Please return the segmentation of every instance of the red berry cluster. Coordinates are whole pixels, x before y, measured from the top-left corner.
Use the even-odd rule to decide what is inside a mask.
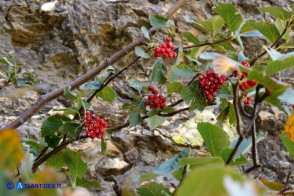
[[[250,68],[250,65],[248,61],[242,61],[242,63],[241,61],[242,65],[248,68]],[[241,80],[248,76],[248,74],[244,72],[242,72],[240,80],[241,78]],[[238,72],[236,71],[234,71],[233,74],[236,78],[238,76]]]
[[[211,70],[207,70],[205,74],[199,77],[199,88],[201,88],[207,100],[207,101],[211,101],[213,98],[217,93],[221,86],[221,85],[225,84],[227,79],[226,76],[223,75],[219,77],[216,73]]]
[[[96,114],[92,114],[88,111],[87,110],[86,115],[85,121],[83,124],[86,128],[87,129],[86,134],[87,135],[91,138],[93,139],[97,137],[97,138],[101,138],[105,135],[105,131],[104,129],[108,127],[108,123],[102,118],[98,117]]]
[[[175,47],[174,46],[171,41],[171,39],[169,36],[166,40],[166,43],[162,43],[160,47],[156,47],[155,49],[155,53],[154,56],[156,57],[160,57],[162,55],[166,58],[175,58],[177,55],[177,53],[173,51]]]
[[[153,94],[148,96],[148,100],[145,103],[146,105],[150,107],[150,109],[158,108],[162,109],[166,108],[165,107],[166,98],[160,95],[158,95],[159,91],[159,90],[156,89],[152,86],[148,86],[148,90],[152,92]]]

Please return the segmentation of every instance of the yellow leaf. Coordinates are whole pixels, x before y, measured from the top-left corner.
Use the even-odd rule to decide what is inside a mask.
[[[5,131],[0,131],[0,150],[1,154],[0,163],[0,170],[8,169],[11,170],[16,168],[20,163],[24,155],[21,144],[20,136],[18,134],[15,130],[3,130]]]
[[[260,181],[267,187],[272,190],[278,191],[283,189],[284,187],[284,185],[280,183],[273,181],[269,181],[263,178],[259,178]]]
[[[294,112],[292,112],[292,113],[287,120],[284,128],[285,132],[285,134],[289,136],[289,137],[294,143]]]

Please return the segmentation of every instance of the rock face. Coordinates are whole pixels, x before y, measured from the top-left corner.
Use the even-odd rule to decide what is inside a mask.
[[[152,0],[96,0],[92,1],[80,0],[59,0],[56,9],[51,12],[42,12],[40,8],[42,4],[49,1],[41,0],[30,1],[26,0],[0,0],[0,57],[5,56],[27,68],[32,69],[39,82],[50,86],[41,93],[33,90],[25,93],[23,97],[8,98],[6,94],[15,89],[12,84],[0,89],[0,127],[14,119],[37,100],[40,95],[52,90],[67,83],[103,61],[112,54],[141,35],[140,26],[150,27],[148,17],[153,13],[163,13],[176,1]],[[174,119],[163,128],[153,132],[141,127],[123,129],[112,136],[108,143],[109,148],[105,155],[100,155],[100,141],[87,140],[73,144],[70,148],[75,148],[84,152],[84,159],[89,163],[89,178],[100,180],[104,188],[98,195],[114,195],[124,186],[131,183],[134,176],[149,171],[153,167],[183,149],[173,143],[171,138],[174,133],[169,132],[190,118],[187,114],[173,126]],[[183,7],[184,12],[176,16],[176,28],[179,33],[190,28],[184,24],[182,15],[186,15],[193,19],[199,18],[204,19],[215,14],[212,7],[217,3],[213,0],[202,0],[198,1],[191,1]],[[59,109],[63,108],[67,105],[62,97],[48,104],[26,123],[19,128],[21,135],[35,139],[39,138],[39,132],[41,124],[52,108]],[[260,0],[226,0],[225,2],[236,4],[247,19],[253,17],[261,20],[264,16],[260,14],[256,7],[274,5],[290,9],[293,0],[264,1]],[[94,100],[93,107],[95,111],[100,111],[116,125],[125,118],[125,113],[120,111],[121,106],[119,102],[110,110],[110,106],[100,101]],[[265,162],[271,158],[271,154],[263,153],[262,162],[267,165],[262,173],[266,176],[269,172],[265,169],[272,168],[271,180],[283,181],[286,174],[284,169],[288,167],[286,159],[281,159],[277,156],[274,161],[283,161],[278,167],[283,168],[283,172],[279,172],[275,166],[276,162]],[[264,131],[273,131],[282,127],[274,122],[280,119],[276,111],[271,111],[260,114],[260,123],[264,129],[272,129]],[[133,69],[127,72],[127,78],[135,74],[145,76],[150,67],[142,62]],[[247,54],[253,55],[252,51],[258,51],[263,42],[258,43],[247,40],[245,45]],[[112,66],[120,69],[133,59],[128,57],[122,62]],[[260,148],[269,149],[270,144],[278,138],[270,140],[266,143],[260,143]],[[115,82],[114,89],[120,89],[124,87],[123,83]],[[280,145],[276,145],[277,151],[284,148]],[[162,39],[160,33],[154,39]]]

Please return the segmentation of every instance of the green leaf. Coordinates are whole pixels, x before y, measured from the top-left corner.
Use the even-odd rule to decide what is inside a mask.
[[[105,152],[107,149],[107,141],[106,143],[105,138],[101,138],[101,152],[104,153],[105,153]]]
[[[190,157],[186,158],[182,158],[179,162],[179,165],[190,165],[192,168],[204,166],[213,165],[223,166],[224,165],[224,161],[219,157]]]
[[[26,138],[21,138],[21,141],[26,144],[30,146],[36,150],[39,150],[41,146],[40,145],[38,142],[32,139]]]
[[[195,68],[189,65],[184,64],[180,64],[178,65],[173,65],[171,69],[169,71],[167,75],[168,81],[170,82],[174,82],[181,78],[186,79],[188,79],[196,75]]]
[[[230,145],[229,137],[228,136],[226,132],[221,128],[209,123],[204,123],[202,122],[198,124],[197,128],[203,139],[209,151],[212,156],[221,156],[223,149],[224,149]]]
[[[278,182],[273,181],[269,181],[265,179],[260,177],[259,179],[262,183],[264,185],[268,188],[275,191],[280,191],[286,186]]]
[[[71,140],[75,140],[76,138],[80,133],[81,129],[81,125],[77,123],[73,122],[67,122],[61,126],[59,130],[64,134],[67,134]]]
[[[133,180],[135,183],[141,183],[145,181],[147,181],[154,178],[158,177],[159,175],[152,172],[149,172],[140,176],[135,176]]]
[[[180,168],[179,162],[181,159],[189,156],[190,150],[191,149],[187,148],[181,152],[177,155],[170,159],[169,159],[161,164],[156,168],[153,171],[153,173],[163,176],[165,176],[174,172]]]
[[[63,121],[61,120],[61,116],[57,115],[55,116],[51,116],[46,119],[43,123],[41,127],[41,137],[49,136],[50,135],[54,135],[59,129],[63,124]]]
[[[236,115],[235,111],[234,106],[233,104],[228,104],[230,105],[229,114],[228,113],[229,117],[229,122],[231,125],[235,125],[236,123]]]
[[[263,21],[255,22],[257,21],[248,21],[246,24],[253,27],[253,28],[257,30],[267,38],[270,40],[268,41],[274,42],[278,39],[280,35],[279,31],[275,25],[271,23]]]
[[[115,92],[111,87],[107,86],[103,88],[103,90],[98,93],[97,93],[96,97],[100,97],[101,98],[105,101],[111,103],[115,100],[116,94]]]
[[[136,48],[135,46],[135,52],[138,57],[145,58],[150,58],[150,56],[146,53],[145,52],[141,47],[137,46]]]
[[[95,188],[99,190],[103,189],[102,188],[102,187],[99,182],[95,181],[88,180],[84,178],[77,178],[76,183],[77,187],[78,186],[84,187],[90,190],[94,188]]]
[[[265,7],[257,8],[262,12],[266,12],[277,18],[279,18],[283,20],[284,21],[285,21],[292,16],[292,13],[287,11],[282,8],[271,6],[267,7]]]
[[[289,56],[289,57],[281,59],[282,60],[276,60],[269,63],[266,67],[266,73],[267,75],[271,75],[279,72],[284,70],[294,68],[294,56]]]
[[[283,133],[284,134],[280,134],[280,137],[285,147],[292,158],[293,160],[294,158],[294,143],[287,135]]]
[[[71,88],[72,87],[69,86],[65,87],[64,91],[64,95],[67,99],[72,100],[76,100],[77,98],[74,94],[70,92]]]
[[[235,5],[229,4],[221,4],[221,3],[217,5],[215,10],[224,20],[231,32],[234,32],[239,28],[243,21],[243,19],[239,12],[234,6]]]
[[[149,18],[150,24],[154,27],[167,27],[169,26],[167,22],[168,20],[168,19],[162,16],[157,14],[157,15],[150,16]]]
[[[228,116],[230,107],[229,105],[223,109],[220,113],[217,118],[217,123],[220,125],[222,125]]]
[[[82,178],[84,175],[87,169],[87,163],[83,162],[83,161],[81,158],[81,152],[74,152],[68,149],[66,151],[65,149],[64,159],[67,166],[68,166],[69,172],[68,176],[69,176],[71,182],[73,187],[75,187],[77,178]]]
[[[46,162],[46,166],[50,166],[56,168],[54,169],[60,170],[61,168],[66,166],[66,164],[64,158],[64,151],[62,151],[60,152],[55,154],[49,158]]]
[[[149,183],[138,188],[137,189],[137,194],[140,196],[172,196],[172,194],[167,187],[163,185],[156,182],[149,182]]]
[[[221,30],[222,27],[224,26],[225,22],[222,17],[218,16],[214,16],[210,18],[205,21],[203,21],[199,19],[197,22],[203,26],[208,32],[213,33],[213,35],[214,35]]]
[[[141,116],[139,112],[135,111],[130,111],[129,114],[130,126],[132,127],[141,123]]]
[[[87,100],[81,99],[81,101],[83,108],[85,111],[88,110],[91,106],[91,104],[86,101]]]
[[[92,81],[87,83],[86,83],[80,86],[80,90],[96,90],[100,88],[102,84],[102,82],[100,81]]]
[[[45,141],[50,148],[56,148],[58,146],[61,139],[62,138],[55,135],[46,135],[44,138]]]
[[[153,116],[147,119],[148,121],[148,125],[151,131],[152,130],[156,128],[162,124],[165,120],[165,118],[157,115],[156,115],[154,116]]]
[[[191,101],[190,107],[190,111],[192,111],[196,109],[200,110],[200,111],[204,110],[207,105],[205,96],[204,95],[199,87],[198,82],[200,81],[194,81],[191,85],[184,88],[181,94],[182,99],[187,103],[190,103]]]
[[[243,182],[244,178],[239,172],[231,168],[225,167],[198,167],[186,176],[177,190],[177,195],[181,196],[196,195],[203,196],[201,195],[213,196],[215,195],[220,196],[224,196],[229,195],[224,186],[224,178],[228,176],[229,176],[235,181],[239,182]]]
[[[183,32],[182,34],[187,40],[188,41],[194,44],[199,44],[200,42],[191,32],[185,31],[187,32]]]
[[[155,81],[159,83],[157,84],[164,84],[166,81],[165,74],[166,76],[166,70],[162,59],[160,58],[159,57],[157,61],[156,61],[152,71],[151,81]]]
[[[175,82],[171,83],[167,83],[166,85],[167,89],[167,93],[169,94],[174,93],[172,92],[179,93],[179,95],[182,91],[184,87],[182,83],[178,82]]]
[[[129,85],[135,89],[140,93],[142,90],[142,84],[141,83],[137,78],[133,77],[133,78],[129,80]]]
[[[149,33],[146,27],[144,25],[143,27],[142,25],[141,30],[145,38],[150,39]]]

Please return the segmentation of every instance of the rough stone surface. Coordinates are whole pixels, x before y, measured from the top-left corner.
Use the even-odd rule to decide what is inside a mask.
[[[27,68],[32,69],[39,82],[48,86],[40,91],[33,89],[20,95],[18,89],[10,85],[0,89],[0,126],[12,121],[37,100],[42,95],[69,82],[105,60],[111,55],[141,35],[140,29],[142,25],[149,28],[148,16],[153,13],[161,13],[167,10],[175,1],[151,0],[99,0],[95,1],[75,0],[58,1],[57,8],[52,12],[47,13],[40,11],[40,7],[46,0],[35,1],[19,0],[10,1],[0,0],[0,56],[6,56]],[[83,158],[89,165],[87,176],[92,179],[100,182],[104,189],[93,194],[98,195],[117,195],[123,187],[131,185],[135,176],[150,171],[160,163],[184,149],[173,142],[172,137],[180,132],[187,132],[183,125],[188,119],[193,118],[194,114],[183,113],[167,120],[163,126],[154,131],[150,131],[145,127],[138,126],[131,128],[125,128],[113,134],[107,142],[107,151],[101,155],[100,140],[85,140],[74,143],[69,147],[83,152]],[[276,134],[282,129],[285,116],[275,109],[271,108],[259,114],[259,123],[262,130],[270,133],[266,139],[258,144],[260,160],[265,167],[252,175],[259,175],[275,181],[284,182],[287,175],[289,164],[293,164],[286,159],[286,152]],[[141,82],[148,82],[146,77],[151,71],[151,66],[147,65],[146,61],[141,61],[132,69],[128,70],[124,76],[120,76],[112,86],[118,93],[116,104],[108,104],[98,99],[93,99],[93,111],[103,116],[112,124],[119,124],[125,120],[126,112],[121,110],[122,103],[128,102],[127,95],[134,93],[120,79],[129,80],[135,73]],[[63,96],[49,103],[23,125],[18,128],[21,135],[32,139],[38,139],[41,124],[48,115],[57,113],[51,109],[61,109],[66,107],[70,104]],[[190,25],[186,25],[182,16],[186,15],[193,19],[199,18],[203,19],[216,14],[213,9],[216,0],[202,0],[198,1],[190,1],[176,17],[176,31],[180,33],[191,29]],[[289,9],[294,0],[279,0],[275,1],[267,0],[224,0],[238,6],[246,20],[251,18],[271,20],[270,16],[260,14],[257,8],[261,6],[277,5]],[[255,55],[267,40],[244,39],[245,53],[251,55]],[[168,177],[155,179],[170,187],[177,182]],[[131,62],[133,58],[127,58],[113,67],[120,68]],[[285,77],[293,77],[294,71],[281,74]],[[162,40],[162,34],[156,34],[155,39]],[[196,156],[201,152],[194,150],[192,154]],[[199,34],[195,29],[192,33]],[[208,154],[204,149],[201,153]],[[15,92],[12,97],[11,92]]]

